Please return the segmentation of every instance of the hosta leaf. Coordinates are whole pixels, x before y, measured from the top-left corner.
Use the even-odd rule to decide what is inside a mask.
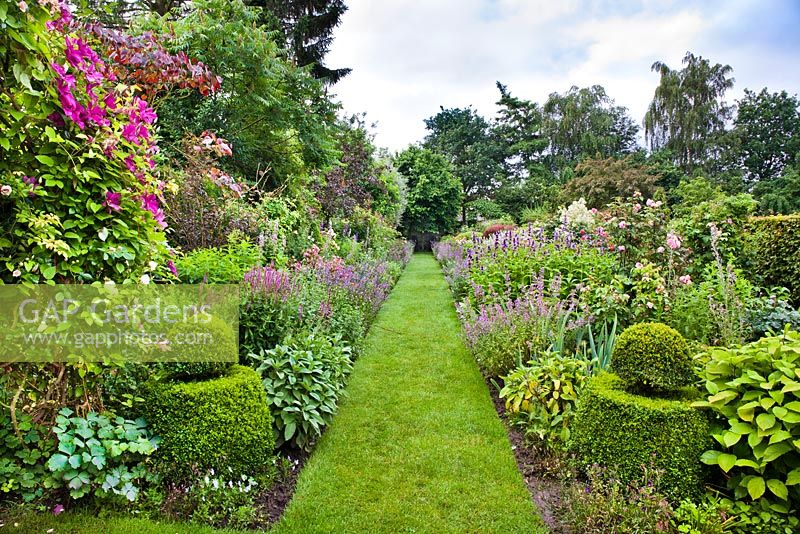
[[[784,483],[777,479],[771,479],[767,481],[767,486],[773,494],[782,499],[785,500],[788,498],[788,490]]]
[[[781,406],[775,406],[772,410],[772,414],[777,418],[783,420],[784,417],[789,414],[789,411],[785,408]]]
[[[733,399],[737,397],[736,391],[730,390],[724,390],[709,397],[708,400],[711,404],[725,404],[729,402]]]
[[[742,436],[741,434],[736,433],[728,431],[724,433],[723,437],[723,441],[726,447],[731,447],[737,443],[738,443]]]
[[[733,432],[744,435],[750,434],[754,429],[749,425],[745,423],[739,422],[734,422],[730,427],[730,431]]]
[[[767,430],[773,427],[776,422],[776,418],[771,414],[765,413],[761,413],[756,418],[756,422],[759,428],[763,430]]]
[[[717,461],[718,464],[726,473],[735,466],[737,459],[736,455],[723,453],[718,456]]]
[[[296,423],[293,421],[289,421],[284,429],[284,439],[287,441],[291,439],[291,438],[294,434],[296,430]]]
[[[793,448],[791,445],[785,442],[781,442],[771,445],[769,445],[764,452],[764,456],[763,458],[765,462],[771,462],[778,458]]]
[[[718,465],[718,458],[721,453],[715,450],[708,450],[703,453],[701,457],[701,461],[705,464],[710,465]]]
[[[756,401],[752,401],[737,408],[737,413],[740,418],[748,422],[752,422],[754,417],[754,411],[758,404]]]
[[[770,438],[769,443],[770,445],[792,438],[792,435],[788,432],[784,430],[780,430],[773,434]]]
[[[763,478],[756,476],[748,481],[747,485],[747,489],[748,493],[752,499],[757,499],[764,495],[765,489],[765,482]]]

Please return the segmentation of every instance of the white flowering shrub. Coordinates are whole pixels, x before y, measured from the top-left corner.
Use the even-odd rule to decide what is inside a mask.
[[[595,217],[593,211],[587,208],[585,199],[581,198],[573,202],[567,207],[560,208],[559,217],[560,221],[570,228],[592,228],[595,224]]]

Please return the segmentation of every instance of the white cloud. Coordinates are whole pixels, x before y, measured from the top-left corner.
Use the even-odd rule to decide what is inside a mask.
[[[483,115],[494,116],[497,97],[496,80],[506,83],[514,94],[542,102],[551,91],[563,92],[571,86],[603,85],[617,102],[630,108],[633,118],[640,122],[657,82],[657,75],[649,70],[652,63],[660,59],[677,68],[687,49],[716,61],[732,64],[739,88],[765,86],[796,91],[800,84],[800,75],[775,69],[789,58],[777,55],[763,62],[764,46],[744,39],[714,41],[715,33],[726,34],[739,15],[754,6],[744,0],[715,5],[706,3],[704,11],[685,1],[624,3],[624,12],[617,3],[594,0],[549,1],[545,0],[352,0],[335,37],[334,46],[326,61],[333,67],[353,67],[353,73],[333,87],[348,112],[367,111],[369,120],[378,122],[377,143],[395,150],[422,139],[425,132],[422,120],[436,113],[441,105],[447,107],[474,105]]]

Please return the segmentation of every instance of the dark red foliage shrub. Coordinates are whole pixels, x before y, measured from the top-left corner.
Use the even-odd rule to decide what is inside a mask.
[[[485,229],[483,233],[484,238],[495,234],[499,232],[512,230],[516,227],[510,224],[492,224]]]

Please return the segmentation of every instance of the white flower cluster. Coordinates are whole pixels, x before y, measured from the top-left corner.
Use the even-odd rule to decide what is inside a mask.
[[[592,211],[587,208],[585,199],[581,198],[573,202],[567,207],[560,208],[559,217],[560,221],[571,228],[580,227],[594,227],[595,219]]]
[[[246,475],[242,474],[239,480],[227,480],[222,477],[216,477],[214,469],[213,468],[209,471],[211,476],[207,475],[203,477],[201,485],[206,488],[213,488],[213,490],[226,489],[235,490],[241,493],[249,493],[254,487],[258,485],[254,479]],[[233,472],[229,467],[229,471]]]

